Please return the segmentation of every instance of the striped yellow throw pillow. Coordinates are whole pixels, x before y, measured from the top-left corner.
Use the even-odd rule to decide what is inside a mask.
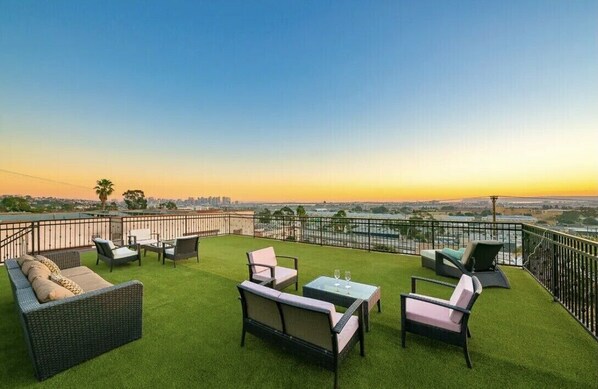
[[[63,287],[71,292],[75,295],[78,295],[84,293],[84,290],[75,282],[61,275],[57,274],[51,274],[50,279],[57,284]]]
[[[61,275],[60,274],[60,268],[51,260],[41,255],[36,255],[36,259],[41,263],[47,266],[53,274]]]

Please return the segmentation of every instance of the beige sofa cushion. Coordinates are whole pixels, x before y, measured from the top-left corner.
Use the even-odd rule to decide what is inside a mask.
[[[35,257],[32,256],[28,254],[24,254],[17,258],[16,260],[19,266],[21,266],[25,263],[23,262],[35,260]]]
[[[51,274],[52,274],[48,268],[44,265],[45,266],[40,266],[32,267],[29,271],[29,272],[27,276],[30,283],[32,283],[36,278],[41,277],[45,279],[49,279]]]
[[[22,268],[21,266],[21,270],[26,277],[29,273],[32,268],[44,268],[50,270],[44,264],[38,261],[34,260],[35,261],[26,261],[24,262]]]
[[[70,291],[75,295],[78,295],[84,293],[84,290],[76,283],[68,278],[65,277],[61,275],[51,274],[50,279],[54,282]]]
[[[44,279],[40,277],[37,277],[32,284],[33,289],[38,299],[42,303],[58,300],[74,296],[72,292],[48,279]]]
[[[93,271],[87,267],[85,266],[76,266],[78,267],[74,267],[61,270],[61,275],[68,278],[73,279],[73,277],[83,274],[93,273]]]
[[[92,271],[88,272],[90,273],[85,273],[71,276],[70,279],[76,283],[86,292],[87,292],[112,286],[114,285],[106,281],[101,277]]]
[[[35,255],[36,259],[43,264],[48,267],[53,274],[60,274],[60,269],[56,263],[55,263],[51,260],[41,255]]]

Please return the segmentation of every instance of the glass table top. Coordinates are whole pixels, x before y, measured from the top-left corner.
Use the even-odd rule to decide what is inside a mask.
[[[315,289],[327,292],[346,295],[348,293],[353,297],[367,300],[379,287],[370,285],[350,281],[348,282],[343,279],[336,279],[331,277],[321,276],[305,285],[304,288],[308,288]],[[339,286],[335,286],[335,282],[339,284]],[[350,288],[346,288],[346,285],[350,285]]]

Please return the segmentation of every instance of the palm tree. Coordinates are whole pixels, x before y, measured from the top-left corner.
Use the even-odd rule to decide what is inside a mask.
[[[96,193],[99,197],[100,201],[101,201],[102,209],[105,209],[105,204],[107,200],[108,196],[112,194],[114,190],[113,186],[114,184],[108,179],[101,179],[96,182],[97,184],[94,189],[95,189]]]

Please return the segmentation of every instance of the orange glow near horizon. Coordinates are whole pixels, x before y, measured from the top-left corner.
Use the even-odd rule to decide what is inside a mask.
[[[386,185],[382,183],[334,182],[327,183],[320,180],[290,180],[270,181],[262,179],[254,181],[244,178],[205,181],[197,186],[182,179],[174,179],[162,176],[128,179],[124,176],[107,176],[99,175],[96,177],[109,178],[115,183],[115,190],[110,199],[121,200],[123,192],[129,189],[143,189],[147,197],[182,199],[189,197],[212,196],[227,196],[242,202],[258,201],[275,202],[350,202],[354,201],[391,202],[426,200],[444,200],[486,196],[493,194],[508,196],[536,197],[547,196],[595,196],[598,192],[598,182],[587,179],[588,175],[580,175],[570,178],[565,187],[547,177],[533,182],[523,182],[526,180],[514,180],[510,183],[481,181],[469,183],[468,185],[453,185],[437,180],[407,184]],[[34,197],[52,197],[96,200],[97,196],[94,191],[95,179],[70,177],[69,185],[46,181],[0,172],[0,194],[23,195],[30,195]],[[66,179],[51,178],[64,182]],[[88,189],[83,186],[88,183]]]

